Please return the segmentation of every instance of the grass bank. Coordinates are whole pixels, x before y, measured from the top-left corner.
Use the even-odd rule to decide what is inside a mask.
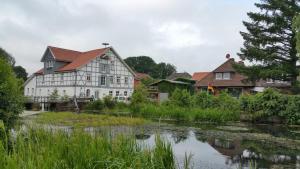
[[[92,135],[81,130],[75,130],[70,134],[61,131],[51,132],[40,129],[36,130],[30,129],[27,132],[17,133],[17,138],[13,141],[9,151],[4,144],[0,140],[0,165],[2,169],[19,169],[23,168],[34,169],[66,169],[70,168],[79,169],[101,169],[105,168],[118,169],[129,168],[133,169],[150,168],[156,169],[154,168],[174,169],[175,165],[173,153],[170,144],[164,143],[158,136],[156,139],[156,146],[152,149],[144,148],[137,144],[134,137],[127,137],[120,135],[115,137],[111,137],[107,135]]]
[[[78,113],[80,114],[69,112],[45,112],[47,113],[42,113],[37,116],[36,118],[36,122],[44,124],[63,125],[63,126],[84,127],[95,127],[100,126],[119,125],[141,125],[147,123],[148,121],[142,118],[126,117],[117,116],[103,115],[96,114]]]
[[[227,110],[223,110],[216,108],[208,108],[204,109],[200,108],[188,108],[176,106],[168,105],[149,104],[151,103],[147,104],[143,104],[135,106],[132,109],[132,115],[136,117],[153,118],[157,118],[175,120],[179,121],[194,122],[219,122],[238,121],[240,116],[238,112],[234,111]]]

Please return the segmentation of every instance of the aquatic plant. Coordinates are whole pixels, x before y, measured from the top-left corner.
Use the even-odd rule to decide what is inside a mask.
[[[124,136],[123,135],[113,136],[105,134],[99,134],[92,135],[81,130],[76,130],[71,133],[67,133],[62,131],[46,131],[42,129],[30,129],[26,132],[18,133],[16,138],[13,143],[11,152],[9,152],[0,144],[0,165],[2,169],[18,169],[22,168],[39,169],[41,168],[46,169],[76,168],[74,169],[100,169],[107,168],[120,169],[127,168],[138,169],[142,168],[165,169],[175,169],[175,165],[173,153],[170,144],[164,142],[158,136],[156,139],[156,145],[153,149],[144,148],[137,144],[134,137]]]

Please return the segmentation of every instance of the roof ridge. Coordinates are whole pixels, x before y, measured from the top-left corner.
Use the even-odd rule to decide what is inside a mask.
[[[70,49],[63,48],[49,45],[48,48],[54,48],[62,50],[74,52],[83,53],[83,52]]]

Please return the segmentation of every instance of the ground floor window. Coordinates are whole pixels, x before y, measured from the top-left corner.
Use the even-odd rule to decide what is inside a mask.
[[[113,91],[109,91],[109,95],[112,96],[113,96]]]
[[[95,98],[97,98],[98,100],[99,96],[99,91],[95,91]]]
[[[119,96],[119,91],[116,91],[116,96]]]
[[[86,97],[89,97],[90,95],[90,89],[87,89],[86,92]]]
[[[124,96],[127,96],[127,91],[124,91]]]

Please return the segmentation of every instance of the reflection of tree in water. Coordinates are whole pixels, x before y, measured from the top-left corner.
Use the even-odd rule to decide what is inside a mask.
[[[177,144],[186,140],[189,136],[189,130],[187,129],[182,129],[180,130],[172,130],[170,131],[171,135],[171,136],[173,139],[175,143],[176,144]]]
[[[261,141],[255,140],[242,140],[240,144],[241,148],[243,151],[242,152],[232,156],[230,158],[232,161],[232,163],[241,164],[243,168],[244,167],[249,167],[250,163],[256,162],[258,168],[269,168],[274,165],[294,168],[297,162],[297,152],[296,150],[292,150],[272,144]]]

